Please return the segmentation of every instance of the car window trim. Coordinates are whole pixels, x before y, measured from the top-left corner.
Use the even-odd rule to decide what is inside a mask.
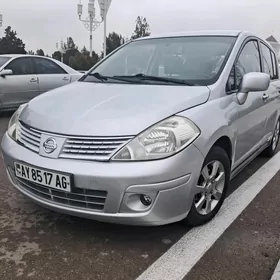
[[[68,74],[68,75],[70,74],[59,65],[53,61],[49,59],[42,57],[33,57],[32,59],[34,64],[35,70],[37,75],[63,75]],[[43,73],[39,73],[38,70],[36,62],[36,59],[50,61],[52,63],[53,63],[59,68],[64,72],[62,73],[49,73],[51,74]]]
[[[262,73],[266,73],[264,71],[264,54],[261,46],[261,51],[262,57],[261,57],[262,59],[263,69]],[[267,44],[265,44],[261,39],[260,42],[260,47],[262,43],[266,48],[267,46],[268,50],[271,51],[271,50]],[[270,56],[272,65],[272,72],[274,72],[273,69],[273,65],[272,61],[271,52],[270,52]],[[270,75],[270,80],[272,81],[273,79]]]
[[[26,59],[30,59],[30,60],[32,67],[32,72],[34,73],[24,74],[18,74],[20,75],[16,74],[18,75],[14,74],[10,76],[24,76],[33,75],[37,75],[36,73],[36,69],[34,67],[33,62],[31,57],[16,57],[11,60],[7,62],[10,62],[2,69],[9,69],[8,66],[12,63],[17,60],[17,61]]]
[[[271,81],[279,80],[279,75],[278,66],[278,62],[276,58],[276,55],[274,49],[269,46],[265,41],[261,40],[260,39],[260,44],[262,44],[267,47],[270,51],[270,56],[273,53],[276,65],[277,78],[273,79],[275,78],[271,79]]]
[[[274,53],[270,50],[270,54],[272,62],[273,70],[273,79],[272,79],[273,81],[278,80],[278,76],[276,64],[275,59]]]
[[[237,62],[241,54],[241,53],[246,45],[251,41],[256,41],[257,43],[259,55],[260,61],[260,66],[261,74],[263,71],[262,58],[260,46],[260,41],[261,41],[258,37],[250,36],[246,38],[245,38],[242,43],[239,49],[235,59],[233,65],[231,69],[231,71],[234,66],[235,72],[234,71],[235,87],[236,85],[236,68],[235,70],[236,64]],[[228,91],[227,88],[227,82],[226,85],[226,90],[225,90],[227,95],[232,95],[230,94],[238,93],[238,89],[236,88],[233,90]],[[230,73],[227,80],[228,81],[230,77]]]

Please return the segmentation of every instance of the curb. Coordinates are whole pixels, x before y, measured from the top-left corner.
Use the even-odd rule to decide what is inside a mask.
[[[280,280],[280,259],[276,267],[272,276],[271,280]]]

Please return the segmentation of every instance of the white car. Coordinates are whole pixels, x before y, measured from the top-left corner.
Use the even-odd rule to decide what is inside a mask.
[[[79,79],[83,74],[56,60],[46,57],[30,55],[0,55],[0,111],[15,109],[20,105],[29,101],[40,94],[53,89],[66,85]]]

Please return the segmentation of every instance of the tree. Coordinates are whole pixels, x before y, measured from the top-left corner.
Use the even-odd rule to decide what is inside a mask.
[[[69,65],[69,61],[71,56],[75,57],[74,56],[79,52],[78,49],[78,48],[74,42],[75,41],[71,38],[73,37],[68,37],[67,40],[66,44],[64,44],[64,48],[66,52],[65,53],[63,56],[63,62],[68,65]]]
[[[17,33],[11,29],[11,26],[8,26],[5,30],[5,35],[4,37],[0,39],[0,54],[26,54],[25,47],[25,45],[21,39],[17,37]]]
[[[38,49],[36,52],[37,55],[41,56],[45,56],[44,51],[42,49]]]
[[[85,55],[89,56],[90,52],[87,50],[85,46],[81,49],[81,53],[84,55]]]
[[[64,48],[67,50],[74,49],[78,49],[78,48],[74,42],[73,38],[72,37],[68,37],[67,39],[67,43],[65,44],[64,42]]]
[[[57,59],[55,60],[61,61],[61,53],[59,51],[55,51],[52,55],[52,58]]]
[[[30,50],[28,52],[29,55],[35,55],[34,51]]]
[[[124,40],[124,36],[123,38],[121,35],[114,32],[110,33],[106,39],[106,53],[108,54],[110,53],[123,44]]]
[[[86,71],[90,69],[91,67],[97,63],[99,59],[98,54],[96,54],[93,50],[93,56],[91,57],[89,56],[89,52],[84,46],[81,53],[79,52],[76,53],[75,56],[71,56],[69,60],[69,66],[77,70],[82,70]]]
[[[149,36],[151,34],[150,29],[150,27],[145,17],[139,16],[138,15],[136,22],[136,26],[134,32],[131,37],[131,39],[137,39],[137,38]]]

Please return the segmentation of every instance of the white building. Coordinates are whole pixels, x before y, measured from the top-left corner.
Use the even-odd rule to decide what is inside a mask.
[[[274,36],[271,35],[271,36],[266,39],[266,40],[274,49],[279,59],[280,55],[280,43],[276,40]]]

